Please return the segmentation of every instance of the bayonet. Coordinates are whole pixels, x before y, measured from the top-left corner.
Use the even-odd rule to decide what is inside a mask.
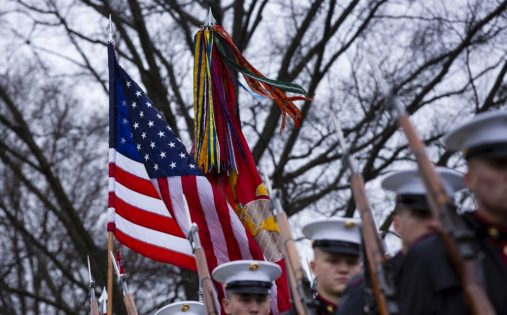
[[[91,299],[95,299],[95,292],[94,290],[95,286],[95,282],[92,277],[91,273],[90,260],[88,254],[87,257],[87,263],[88,269],[89,281],[90,297]]]
[[[98,300],[100,304],[101,302],[102,308],[102,314],[106,314],[107,312],[107,304],[108,296],[107,291],[105,287],[103,287],[102,293]]]
[[[349,168],[350,169],[352,173],[357,173],[357,171],[355,165],[352,160],[350,153],[350,149],[346,144],[346,143],[342,129],[339,121],[336,117],[332,111],[331,113],[331,117],[335,127],[335,129],[337,133],[339,142],[342,149],[343,155],[342,153],[343,160]]]
[[[379,69],[375,67],[370,57],[367,57],[368,61],[373,72],[373,75],[380,88],[381,91],[386,101],[386,105],[391,108],[394,114],[398,117],[406,115],[406,111],[405,107],[397,96],[394,87],[390,87],[387,83]]]

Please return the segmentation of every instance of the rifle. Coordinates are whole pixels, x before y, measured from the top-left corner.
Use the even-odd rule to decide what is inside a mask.
[[[118,280],[118,284],[122,291],[124,304],[126,308],[128,315],[138,315],[136,306],[134,302],[133,295],[129,292],[127,284],[124,273],[120,273],[119,267],[117,266],[115,258],[112,252],[110,250],[110,253],[114,269],[116,273]]]
[[[214,293],[213,284],[207,264],[206,257],[203,249],[201,245],[198,233],[198,228],[196,224],[192,222],[190,231],[188,235],[188,239],[191,244],[196,261],[199,279],[207,315],[218,314],[218,308],[215,302],[215,297]]]
[[[283,209],[277,194],[273,193],[270,180],[269,179],[266,172],[263,171],[264,179],[265,184],[272,201],[276,218],[284,248],[284,256],[287,262],[288,268],[289,282],[297,314],[304,315],[311,315],[316,314],[316,305],[313,298],[313,293],[311,285],[301,264],[300,257],[297,251],[285,211]]]
[[[89,256],[87,256],[88,269],[89,281],[89,288],[90,308],[90,315],[99,315],[98,308],[98,303],[95,294],[95,282],[92,277],[91,272],[91,270]]]
[[[397,116],[399,124],[407,139],[410,148],[416,159],[420,175],[425,185],[427,192],[427,198],[433,218],[437,223],[437,229],[443,241],[447,254],[458,273],[462,283],[466,304],[472,315],[495,315],[496,313],[481,284],[480,265],[478,259],[478,247],[474,240],[474,234],[465,224],[462,218],[457,214],[453,205],[447,194],[441,179],[427,155],[425,146],[419,137],[405,109],[397,97],[393,89],[388,89],[380,78],[381,85],[388,104]]]
[[[343,150],[343,156],[344,164],[351,170],[351,188],[353,197],[361,218],[362,224],[361,232],[363,238],[364,248],[369,274],[370,282],[378,311],[381,315],[398,314],[398,306],[395,300],[395,291],[391,274],[386,265],[388,258],[383,242],[380,237],[368,198],[366,194],[363,177],[357,170],[351,158],[349,149],[346,145],[342,130],[338,121],[333,112],[331,117],[337,132],[340,145]]]

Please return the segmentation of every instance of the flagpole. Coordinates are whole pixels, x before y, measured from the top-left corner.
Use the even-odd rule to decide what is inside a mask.
[[[112,315],[113,313],[113,263],[112,259],[108,253],[108,263],[107,284],[107,297],[108,295],[107,304],[107,315]],[[108,252],[114,252],[113,236],[113,232],[108,230]],[[112,25],[111,14],[109,14],[108,38],[108,40],[111,44],[113,42]]]

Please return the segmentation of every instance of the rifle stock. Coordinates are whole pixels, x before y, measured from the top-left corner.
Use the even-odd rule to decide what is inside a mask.
[[[203,297],[207,315],[218,314],[218,308],[215,302],[214,290],[212,281],[208,267],[206,257],[203,249],[200,244],[198,233],[198,229],[197,225],[193,222],[189,235],[189,239],[192,245],[195,258],[197,266],[199,281],[202,289]]]
[[[137,309],[134,301],[133,296],[131,293],[126,293],[128,294],[124,294],[123,300],[126,308],[127,312],[128,315],[138,315]]]
[[[138,315],[136,306],[134,300],[133,296],[129,291],[126,281],[126,276],[124,273],[120,273],[120,268],[116,265],[115,258],[112,252],[110,250],[110,254],[115,272],[116,272],[118,280],[118,284],[122,291],[124,304],[126,308],[128,315]]]
[[[376,303],[378,312],[382,315],[397,314],[399,310],[395,301],[394,290],[390,273],[386,271],[386,262],[388,258],[386,254],[385,248],[377,229],[376,223],[369,202],[366,192],[363,177],[356,169],[350,156],[349,149],[346,145],[342,130],[337,119],[333,113],[332,117],[338,136],[340,144],[343,149],[343,155],[345,163],[351,171],[351,188],[354,201],[359,212],[362,223],[362,227],[361,231],[365,250],[370,282]]]
[[[399,124],[407,139],[410,148],[416,159],[420,175],[427,190],[427,197],[432,215],[437,222],[437,229],[443,240],[448,256],[453,264],[461,280],[467,306],[473,315],[495,315],[496,313],[483,288],[478,274],[479,266],[476,247],[473,243],[473,235],[453,208],[451,201],[447,195],[441,179],[427,155],[425,146],[419,137],[408,115],[394,93],[390,91],[387,98],[389,103],[397,112]]]

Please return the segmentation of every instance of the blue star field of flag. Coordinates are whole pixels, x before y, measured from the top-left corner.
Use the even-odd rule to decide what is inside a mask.
[[[192,175],[203,175],[198,169],[194,160],[187,152],[181,141],[166,122],[159,110],[155,108],[144,92],[115,61],[116,112],[116,133],[115,146],[117,151],[130,158],[144,164],[150,178]]]

